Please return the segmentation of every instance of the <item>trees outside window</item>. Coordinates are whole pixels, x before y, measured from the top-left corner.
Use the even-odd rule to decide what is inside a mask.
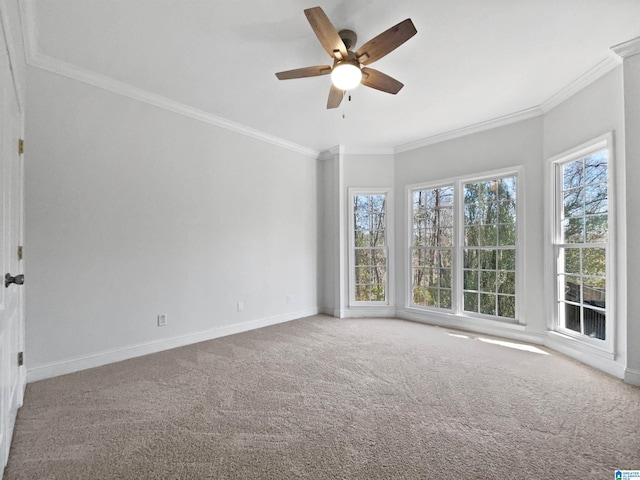
[[[452,185],[443,187],[413,191],[412,196],[412,244],[411,249],[412,305],[435,307],[449,310],[452,309],[452,280],[454,233],[454,189]]]
[[[352,198],[352,227],[351,236],[352,252],[351,299],[354,304],[373,303],[388,303],[388,253],[387,230],[387,193],[353,193]]]
[[[575,335],[603,341],[608,339],[607,307],[610,247],[609,219],[610,209],[610,136],[554,161],[554,171],[556,190],[554,237],[556,262],[556,276],[557,326],[559,330]]]
[[[517,174],[511,172],[498,175],[483,176],[477,179],[458,179],[442,186],[424,187],[414,187],[409,190],[410,212],[410,246],[409,250],[410,274],[410,306],[417,308],[444,310],[454,314],[488,316],[512,321],[517,319],[516,307],[518,267]]]
[[[465,183],[463,188],[464,208],[463,289],[464,294],[463,311],[508,318],[516,318],[516,176],[510,176],[474,182]]]

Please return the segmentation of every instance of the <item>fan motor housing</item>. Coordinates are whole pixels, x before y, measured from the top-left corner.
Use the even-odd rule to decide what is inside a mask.
[[[345,45],[346,48],[349,52],[356,44],[357,40],[357,36],[355,32],[351,30],[340,30],[338,33],[340,37]]]

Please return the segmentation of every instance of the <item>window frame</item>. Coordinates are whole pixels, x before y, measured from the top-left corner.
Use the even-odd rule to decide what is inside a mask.
[[[391,188],[368,188],[350,187],[348,190],[348,238],[349,250],[348,254],[349,302],[349,307],[382,307],[392,305],[393,299],[393,290],[390,283],[393,277],[392,264],[393,240],[394,234],[392,217],[393,215],[393,197]],[[369,196],[371,195],[385,195],[385,243],[384,247],[386,258],[385,300],[379,301],[357,301],[356,297],[355,252],[356,248],[355,241],[354,196]]]
[[[582,343],[613,354],[615,342],[616,306],[616,269],[615,265],[616,253],[616,214],[617,210],[615,190],[615,153],[613,131],[598,137],[548,159],[549,171],[549,184],[551,188],[551,200],[548,215],[550,226],[550,262],[551,282],[553,286],[551,299],[552,319],[550,328],[553,332]],[[582,243],[562,243],[562,214],[564,206],[562,165],[582,159],[592,154],[603,150],[607,150],[607,220],[608,224],[607,241],[594,243],[591,245],[604,245],[606,258],[605,275],[606,292],[605,297],[605,340],[594,338],[561,325],[560,276],[558,265],[561,249],[571,245],[584,247],[590,245],[586,241]],[[581,313],[585,306],[580,301]]]
[[[525,325],[525,319],[523,306],[525,245],[524,207],[525,203],[525,181],[524,166],[520,165],[512,167],[445,179],[432,182],[425,182],[406,186],[406,225],[405,232],[406,240],[405,244],[406,248],[405,263],[406,268],[405,281],[405,304],[409,310],[426,313],[436,313],[463,318],[495,321],[501,324],[508,324]],[[463,266],[464,244],[464,184],[502,178],[510,176],[516,177],[516,263],[515,278],[516,282],[515,291],[515,318],[503,317],[464,310]],[[411,252],[413,245],[412,229],[413,225],[413,194],[417,191],[447,187],[452,185],[454,189],[454,239],[452,265],[452,306],[451,310],[418,305],[413,304],[412,285],[412,263]]]

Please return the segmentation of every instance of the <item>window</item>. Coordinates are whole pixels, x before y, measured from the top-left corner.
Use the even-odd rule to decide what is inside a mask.
[[[609,338],[610,327],[607,323],[607,308],[610,248],[609,219],[611,135],[557,159],[553,163],[556,189],[555,196],[554,247],[556,258],[556,272],[557,329],[577,337],[605,341]]]
[[[351,240],[352,250],[351,283],[351,293],[350,298],[352,304],[373,304],[388,303],[388,253],[387,230],[387,192],[358,192],[352,194],[352,217]]]
[[[409,189],[410,213],[409,249],[410,275],[409,303],[411,307],[469,316],[484,316],[511,321],[517,320],[518,232],[517,172],[512,170],[470,179],[456,179],[441,185],[425,187],[418,186]]]
[[[412,304],[421,306],[434,307],[450,310],[452,306],[452,275],[454,235],[454,220],[453,216],[454,198],[454,189],[452,185],[443,187],[413,191],[412,196],[412,243],[411,247],[412,285]]]
[[[463,271],[464,311],[509,318],[515,318],[516,268],[516,176],[505,177],[464,184],[464,232]]]

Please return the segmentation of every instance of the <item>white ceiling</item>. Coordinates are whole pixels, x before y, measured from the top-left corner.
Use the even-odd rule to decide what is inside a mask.
[[[341,144],[353,150],[383,151],[439,134],[536,107],[613,55],[609,47],[640,36],[640,0],[322,0],[312,3],[295,0],[36,0],[29,7],[36,52],[314,150],[320,151]],[[273,74],[278,71],[331,63],[306,20],[303,9],[321,5],[337,29],[350,28],[358,34],[358,46],[405,18],[412,18],[418,35],[372,66],[403,82],[406,86],[395,96],[360,86],[352,92],[352,100],[331,111],[325,108],[330,82],[327,76],[279,82]]]

